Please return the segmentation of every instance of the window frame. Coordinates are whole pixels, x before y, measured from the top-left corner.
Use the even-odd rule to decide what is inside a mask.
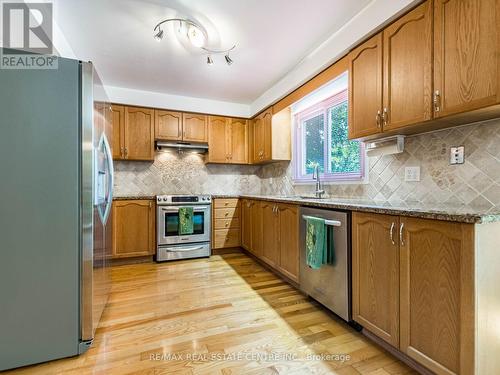
[[[294,115],[294,137],[293,170],[294,172],[293,179],[295,183],[311,183],[315,181],[312,177],[312,173],[308,174],[303,173],[302,169],[305,164],[304,155],[305,157],[304,127],[301,125],[306,121],[323,113],[325,138],[324,143],[324,161],[326,162],[325,169],[327,172],[320,173],[321,181],[329,183],[351,183],[349,182],[359,183],[365,181],[366,160],[364,143],[360,141],[360,172],[332,173],[328,172],[331,162],[331,154],[330,150],[331,142],[331,133],[329,129],[331,125],[331,119],[328,113],[330,108],[341,104],[348,101],[348,90],[347,88],[330,97],[299,112]]]

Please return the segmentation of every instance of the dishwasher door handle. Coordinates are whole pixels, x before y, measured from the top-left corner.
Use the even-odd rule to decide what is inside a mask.
[[[330,226],[334,226],[339,227],[341,226],[341,222],[336,220],[329,220],[325,219],[325,225]],[[310,216],[304,215],[302,215],[302,217],[304,220],[311,219],[321,219],[323,218],[318,218]]]

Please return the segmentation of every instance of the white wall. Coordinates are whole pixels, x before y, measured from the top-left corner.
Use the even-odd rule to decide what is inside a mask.
[[[106,90],[111,102],[132,105],[169,109],[183,111],[223,115],[235,117],[242,117],[246,118],[251,116],[250,105],[199,98],[146,91],[109,86],[106,86]]]
[[[342,28],[332,35],[301,61],[297,66],[278,82],[270,88],[252,103],[250,111],[253,115],[285,96],[303,84],[340,58],[355,45],[376,30],[381,28],[420,0],[372,0],[367,6]]]

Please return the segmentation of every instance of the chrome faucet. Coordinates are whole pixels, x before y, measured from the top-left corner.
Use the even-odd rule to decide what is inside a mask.
[[[321,184],[320,177],[319,165],[316,165],[313,171],[313,175],[312,176],[316,181],[316,186],[315,197],[318,198],[322,198],[322,196],[325,192],[322,188]]]

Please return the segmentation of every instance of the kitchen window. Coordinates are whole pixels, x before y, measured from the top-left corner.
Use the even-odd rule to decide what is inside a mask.
[[[319,166],[321,180],[329,182],[360,182],[364,179],[365,161],[363,143],[348,140],[348,101],[347,88],[332,96],[300,112],[295,115],[295,135],[294,176],[295,182],[313,182],[312,174],[315,166]]]

